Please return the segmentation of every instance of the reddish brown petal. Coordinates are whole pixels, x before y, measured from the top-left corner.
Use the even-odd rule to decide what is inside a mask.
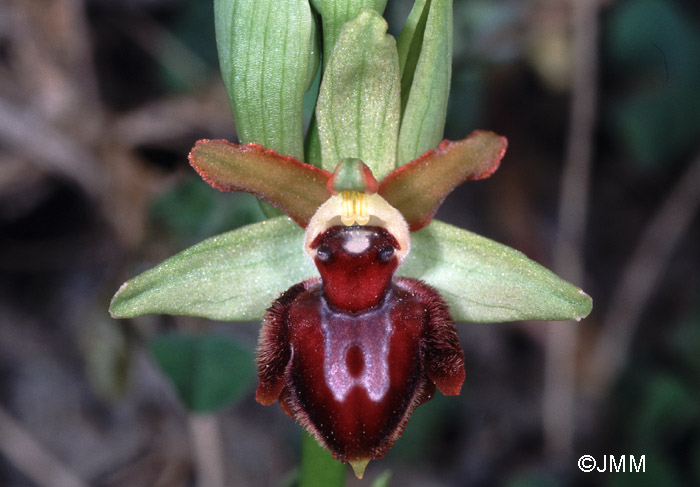
[[[330,173],[309,164],[302,163],[294,158],[281,155],[258,144],[236,145],[224,140],[200,140],[195,145],[189,155],[189,162],[205,181],[215,188],[225,191],[243,191],[251,193],[283,211],[301,226],[305,227],[317,208],[330,197],[327,186]]]
[[[466,181],[487,178],[497,169],[506,150],[507,142],[505,138],[488,131],[475,131],[466,138],[456,142],[444,140],[437,148],[427,152],[417,159],[395,170],[379,183],[379,194],[401,212],[409,225],[411,231],[415,231],[428,224],[444,199],[454,188]]]
[[[284,386],[286,379],[286,371],[291,355],[286,314],[290,305],[299,295],[318,283],[318,279],[309,279],[293,286],[277,298],[268,309],[263,321],[257,354],[257,364],[259,381],[256,392],[256,400],[263,405],[270,405],[277,400]]]
[[[428,311],[429,319],[427,323],[428,328],[424,344],[425,364],[425,372],[443,395],[459,395],[465,378],[464,357],[455,326],[447,305],[437,290],[416,279],[402,277],[395,280],[425,305]]]

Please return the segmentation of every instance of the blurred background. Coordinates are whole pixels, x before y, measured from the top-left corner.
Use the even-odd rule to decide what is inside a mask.
[[[585,289],[594,299],[593,313],[581,323],[459,324],[467,363],[467,380],[460,398],[437,397],[417,410],[404,434],[384,460],[370,463],[364,482],[349,478],[349,486],[368,485],[390,469],[394,486],[519,486],[700,486],[700,154],[700,4],[695,0],[455,0],[453,79],[446,137],[459,140],[478,127],[508,136],[510,148],[498,172],[488,180],[463,185],[448,198],[437,217],[517,248]],[[255,404],[252,361],[259,325],[162,316],[116,322],[107,313],[110,298],[124,280],[204,238],[263,218],[255,201],[246,195],[220,193],[203,184],[186,163],[188,150],[198,138],[235,138],[235,126],[218,71],[211,0],[3,0],[0,4],[0,487],[293,486],[301,430],[276,407]],[[210,413],[198,413],[193,370],[203,370],[203,359],[217,375],[236,384]],[[587,453],[601,466],[607,455],[645,457],[645,473],[581,473],[576,460]],[[412,3],[390,0],[385,15],[397,35]],[[209,345],[192,344],[203,336]]]

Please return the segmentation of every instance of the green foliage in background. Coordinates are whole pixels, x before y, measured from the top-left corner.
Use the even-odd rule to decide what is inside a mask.
[[[626,373],[612,398],[617,416],[624,417],[624,421],[615,421],[611,434],[622,439],[623,444],[619,445],[620,451],[646,456],[646,473],[642,475],[615,475],[610,478],[609,487],[648,487],[660,485],[674,487],[700,484],[700,390],[700,313],[678,325],[669,339],[657,344],[656,358],[637,356]],[[660,363],[659,355],[660,351],[667,359]]]
[[[170,380],[179,398],[189,411],[196,413],[211,412],[228,406],[249,390],[255,377],[255,369],[252,351],[229,338],[212,334],[197,336],[181,334],[169,334],[154,337],[150,343],[150,349],[155,360],[159,367]]]
[[[607,116],[615,139],[638,161],[648,167],[657,167],[683,154],[695,144],[700,136],[700,97],[697,92],[700,85],[700,29],[675,2],[663,0],[637,0],[624,2],[612,10],[605,27],[606,44],[604,51],[610,73],[623,83],[618,94],[613,98]]]
[[[263,220],[264,216],[259,207],[258,202],[252,195],[241,193],[226,195],[222,193],[211,191],[211,187],[194,175],[183,180],[172,189],[162,194],[152,201],[150,211],[151,220],[157,225],[162,226],[173,233],[180,245],[189,245],[206,237]]]

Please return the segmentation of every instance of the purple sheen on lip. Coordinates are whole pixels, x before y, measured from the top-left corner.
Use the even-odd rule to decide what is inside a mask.
[[[376,402],[381,401],[389,388],[388,362],[389,340],[392,331],[390,316],[380,309],[357,315],[334,312],[322,301],[320,314],[322,331],[324,336],[324,361],[323,366],[325,381],[335,400],[341,402],[345,401],[352,388],[359,387],[365,390],[370,400]]]
[[[369,460],[382,457],[398,438],[415,408],[433,396],[436,386],[446,395],[458,394],[464,380],[464,360],[454,324],[444,300],[435,289],[415,279],[392,277],[398,263],[394,253],[398,245],[395,238],[382,227],[334,226],[317,236],[311,244],[321,279],[309,279],[292,287],[275,300],[264,318],[257,358],[259,382],[255,399],[267,405],[278,399],[284,411],[307,430],[339,460],[350,462],[359,473]]]
[[[317,284],[300,292],[285,313],[289,324],[288,342],[276,344],[283,348],[288,345],[292,352],[285,373],[285,382],[278,397],[283,409],[332,451],[338,460],[349,461],[381,457],[396,441],[415,407],[433,396],[435,386],[426,375],[421,350],[424,341],[425,307],[411,299],[411,294],[395,284],[381,306],[361,315],[352,316],[332,310],[322,297],[321,286]],[[358,376],[351,372],[357,365],[347,351],[355,349],[356,359],[361,355],[364,368]],[[259,361],[259,370],[264,370],[266,365]],[[333,353],[339,350],[345,351],[337,356]]]
[[[436,290],[415,279],[392,277],[396,259],[386,247],[392,238],[384,229],[372,227],[332,227],[314,242],[317,254],[315,259],[323,279],[310,279],[292,287],[273,303],[264,320],[258,353],[259,382],[256,397],[259,402],[269,405],[278,398],[284,411],[313,435],[341,461],[348,461],[361,470],[368,460],[382,457],[398,438],[415,408],[432,397],[436,386],[446,395],[458,394],[464,379],[464,360],[454,324],[444,301]],[[355,282],[349,283],[346,273],[353,272],[352,260],[365,272],[355,274]],[[367,301],[374,303],[352,311],[346,307]],[[339,290],[341,301],[332,302],[328,296]]]

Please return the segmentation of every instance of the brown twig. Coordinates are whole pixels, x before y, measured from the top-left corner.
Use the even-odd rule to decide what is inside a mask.
[[[583,280],[583,243],[588,207],[590,170],[597,99],[597,54],[598,4],[597,0],[571,0],[571,8],[573,35],[573,86],[566,159],[561,179],[558,218],[559,226],[554,248],[554,269],[563,277],[577,284],[581,284]],[[545,381],[542,413],[546,447],[550,453],[559,458],[567,457],[571,453],[574,439],[574,410],[576,394],[575,374],[578,331],[574,323],[552,323],[549,330],[545,361]]]
[[[90,151],[76,143],[75,139],[65,134],[30,109],[21,108],[4,99],[0,98],[0,140],[13,149],[15,153],[22,156],[39,166],[52,172],[60,174],[78,183],[89,194],[96,196],[104,189],[102,177],[99,173],[99,165]]]
[[[700,152],[691,163],[669,194],[666,200],[653,216],[641,235],[638,245],[622,274],[602,323],[602,330],[586,368],[583,380],[584,391],[594,399],[599,399],[606,393],[623,366],[641,316],[657,287],[670,258],[694,217],[700,210]]]
[[[39,486],[54,487],[89,487],[86,483],[40,445],[35,438],[10,416],[4,409],[0,408],[0,451],[16,468]]]
[[[197,415],[193,414],[189,415],[189,429],[196,462],[198,487],[225,487],[225,470],[223,462],[220,425],[217,417],[214,413]]]
[[[128,30],[124,30],[124,34],[128,36],[146,52],[152,55],[153,59],[184,83],[194,87],[205,81],[208,73],[206,62],[194,51],[182,42],[167,29],[145,15],[132,17]]]
[[[181,97],[161,99],[122,115],[115,120],[111,128],[114,134],[115,139],[125,146],[134,147],[174,140],[179,140],[186,136],[203,132],[214,136],[232,134],[234,127],[225,91],[221,82],[217,81],[200,87],[199,94],[196,98],[190,95]]]

